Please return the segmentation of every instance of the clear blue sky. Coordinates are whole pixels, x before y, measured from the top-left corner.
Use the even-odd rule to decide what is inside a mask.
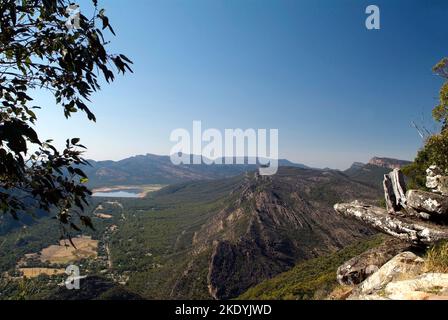
[[[448,53],[448,1],[420,1],[290,0],[141,0],[135,1],[101,0],[118,36],[112,39],[110,49],[124,53],[134,60],[134,74],[122,77],[93,97],[92,107],[98,118],[96,125],[80,115],[65,121],[62,111],[43,95],[39,97],[49,106],[39,113],[41,117],[38,127],[44,137],[55,137],[61,142],[68,137],[80,137],[89,148],[87,156],[96,160],[117,159],[144,153],[168,154],[173,144],[169,140],[170,131],[177,128],[191,128],[193,120],[201,120],[205,128],[279,128],[280,157],[318,167],[346,168],[354,161],[366,161],[373,156],[386,156],[412,160],[422,142],[415,129],[410,126],[411,121],[424,122],[431,127],[431,109],[435,105],[441,80],[431,73],[432,66]],[[381,31],[367,31],[364,25],[365,7],[374,3],[381,8]],[[87,11],[88,2],[83,0],[81,10]]]

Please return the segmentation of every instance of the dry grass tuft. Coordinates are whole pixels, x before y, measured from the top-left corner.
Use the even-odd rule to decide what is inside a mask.
[[[328,295],[327,299],[330,300],[345,300],[352,294],[354,287],[352,286],[342,285],[338,285],[338,286],[334,288],[332,292]]]
[[[434,245],[427,251],[425,259],[425,272],[433,272],[448,273],[448,241],[443,241]]]

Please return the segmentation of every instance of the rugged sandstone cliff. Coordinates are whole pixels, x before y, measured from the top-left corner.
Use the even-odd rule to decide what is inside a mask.
[[[253,174],[247,175],[243,182],[233,190],[227,201],[227,205],[210,219],[194,236],[190,262],[176,283],[173,294],[185,297],[194,285],[194,275],[200,273],[202,268],[207,265],[207,284],[211,298],[222,299],[236,297],[250,287],[277,274],[289,269],[299,262],[338,250],[363,237],[373,234],[372,229],[361,224],[344,219],[333,211],[332,204],[337,199],[353,200],[358,193],[374,202],[379,196],[379,190],[354,181],[337,171],[325,171],[291,168],[281,168],[277,175],[270,177]]]

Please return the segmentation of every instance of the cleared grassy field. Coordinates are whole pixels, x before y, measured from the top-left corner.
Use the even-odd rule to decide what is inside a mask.
[[[51,264],[65,264],[89,258],[93,259],[97,258],[98,240],[94,240],[90,237],[82,236],[84,237],[73,238],[72,240],[76,248],[67,244],[70,243],[66,240],[61,240],[59,245],[52,245],[48,247],[43,249],[40,254],[40,260],[43,262],[47,262]]]
[[[18,270],[22,273],[25,278],[35,278],[41,275],[46,275],[51,276],[63,274],[65,273],[65,269],[53,268],[19,268]]]

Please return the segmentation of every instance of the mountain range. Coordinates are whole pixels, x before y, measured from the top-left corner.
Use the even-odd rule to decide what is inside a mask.
[[[93,162],[87,174],[94,185],[109,185],[164,183],[168,186],[143,198],[128,199],[124,198],[112,199],[92,198],[92,204],[87,210],[94,219],[95,231],[90,231],[92,236],[99,241],[99,258],[88,263],[93,279],[89,285],[92,298],[100,291],[102,297],[122,298],[171,299],[228,299],[235,298],[261,283],[308,261],[325,257],[373,235],[374,231],[357,222],[334,213],[334,203],[363,199],[366,203],[378,204],[383,191],[380,182],[384,174],[391,170],[387,161],[381,165],[356,163],[347,170],[315,169],[283,160],[277,174],[270,176],[259,175],[255,165],[197,165],[173,166],[169,157],[146,155],[115,162],[111,161]],[[38,223],[0,235],[3,248],[0,254],[0,272],[14,270],[16,263],[26,254],[36,252],[56,242],[60,235],[53,219],[45,218]],[[76,299],[71,293],[51,289],[51,282],[45,282],[49,298],[59,296]],[[119,287],[111,285],[110,280],[123,286]],[[91,297],[87,294],[78,296],[84,299]],[[96,216],[99,211],[103,218]]]
[[[248,158],[238,159],[246,164],[215,164],[208,165],[199,160],[202,164],[186,164],[176,165],[172,163],[169,156],[148,154],[144,155],[138,155],[118,161],[99,161],[89,160],[90,166],[85,166],[83,169],[89,178],[89,186],[93,188],[116,185],[132,185],[155,184],[172,184],[195,180],[209,180],[235,176],[245,172],[257,170],[258,165],[254,164],[249,164]],[[279,166],[287,166],[303,168],[307,168],[307,166],[302,164],[297,164],[285,159],[281,159],[277,162]],[[193,163],[193,158],[198,156],[190,155],[191,163]],[[230,159],[235,163],[237,159]],[[226,159],[219,160],[224,163]]]
[[[398,168],[399,169],[403,167],[404,166],[411,164],[411,161],[394,159],[392,158],[387,158],[373,157],[368,163],[368,164],[377,166],[390,169],[394,169]]]
[[[359,162],[354,162],[351,167],[344,171],[343,172],[349,177],[354,180],[367,184],[374,186],[381,186],[385,174],[396,168],[401,168],[406,165],[410,164],[411,162],[403,160],[399,160],[390,158],[384,158],[374,157],[366,164]]]
[[[243,173],[256,170],[259,166],[256,164],[249,164],[248,158],[238,159],[245,164],[215,164],[208,165],[200,160],[201,164],[188,164],[174,165],[169,156],[165,156],[149,154],[130,157],[119,161],[101,161],[89,160],[90,165],[83,168],[89,179],[89,186],[94,188],[118,185],[129,185],[162,184],[166,185],[190,181],[201,180],[210,180],[236,176]],[[392,168],[398,168],[411,162],[388,158],[373,157],[367,164],[356,162],[348,169],[343,172],[356,180],[377,184],[378,180],[374,177],[382,179],[382,175],[389,172]],[[278,159],[278,167],[311,168],[303,164],[292,162],[286,159]],[[200,157],[190,155],[191,163],[193,163],[193,158]],[[225,163],[225,159],[221,159],[221,163]],[[230,159],[235,163],[237,159]]]

